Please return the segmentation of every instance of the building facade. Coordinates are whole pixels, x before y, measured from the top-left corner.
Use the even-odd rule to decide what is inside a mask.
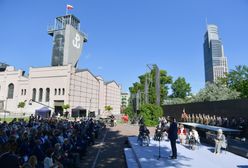
[[[122,92],[121,95],[121,105],[124,109],[125,108],[129,105],[129,97],[130,97],[129,93],[125,92]]]
[[[214,25],[210,24],[212,25],[207,25],[207,32],[205,33],[204,40],[204,45],[203,43],[204,51],[204,57],[205,77],[205,82],[216,82],[217,79],[221,77],[225,77],[225,75],[228,71],[227,59],[224,54],[224,51],[222,43],[220,37],[219,38],[218,27],[215,25]]]
[[[79,106],[86,110],[88,112],[95,112],[96,115],[100,115],[105,112],[105,106],[109,105],[113,107],[112,114],[119,114],[121,105],[120,99],[121,95],[121,86],[114,81],[108,82],[104,82],[102,78],[94,76],[88,69],[77,69],[73,66],[69,64],[64,66],[58,66],[35,68],[30,67],[28,76],[26,76],[22,70],[15,70],[14,67],[8,66],[5,71],[0,72],[0,103],[1,101],[0,111],[5,111],[12,114],[17,114],[23,112],[30,114],[35,112],[35,110],[45,106],[49,108],[57,114],[63,112],[62,105],[65,104],[70,104],[70,110]],[[24,109],[18,109],[19,102],[26,102]]]
[[[121,86],[114,81],[106,82],[99,76],[97,77],[91,73],[89,69],[80,69],[76,68],[84,44],[87,40],[86,36],[80,30],[80,21],[73,15],[59,16],[55,20],[55,25],[48,29],[48,34],[53,36],[53,40],[52,61],[51,66],[36,68],[30,67],[28,76],[21,70],[17,70],[13,67],[5,64],[0,64],[0,112],[7,112],[17,114],[24,110],[27,113],[34,113],[35,110],[45,106],[51,109],[56,114],[63,114],[63,104],[70,104],[70,110],[79,108],[87,113],[92,112],[96,115],[100,115],[105,112],[105,106],[110,106],[114,109],[110,112],[114,114],[119,114],[121,106],[120,98],[121,96]],[[18,109],[18,105],[21,101],[26,103],[24,109]]]

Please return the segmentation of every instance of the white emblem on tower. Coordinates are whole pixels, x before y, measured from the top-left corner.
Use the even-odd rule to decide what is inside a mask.
[[[72,43],[75,48],[79,49],[80,47],[80,36],[77,32],[75,38],[75,39],[72,40]]]

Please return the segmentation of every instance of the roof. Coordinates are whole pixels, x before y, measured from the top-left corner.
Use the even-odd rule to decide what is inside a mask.
[[[111,83],[115,83],[119,88],[120,85],[114,80],[110,81],[105,82],[106,86],[107,85]]]
[[[80,72],[84,72],[87,71],[98,81],[100,80],[88,69],[86,68],[84,69],[76,69],[76,73]]]
[[[37,112],[50,112],[51,110],[47,107],[43,107],[39,109],[34,110]]]

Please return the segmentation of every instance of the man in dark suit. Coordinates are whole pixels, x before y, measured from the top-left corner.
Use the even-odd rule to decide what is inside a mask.
[[[177,137],[178,139],[177,130],[178,132],[177,125],[176,120],[177,119],[173,118],[172,117],[171,122],[168,132],[168,137],[171,143],[172,154],[171,159],[177,159],[177,153],[176,142]]]

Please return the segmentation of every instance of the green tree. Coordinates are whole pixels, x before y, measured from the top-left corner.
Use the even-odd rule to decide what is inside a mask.
[[[178,78],[172,83],[171,88],[173,93],[172,93],[171,97],[174,98],[179,98],[184,99],[191,94],[191,88],[189,83],[187,83],[184,77],[180,77]]]
[[[233,90],[240,92],[240,97],[243,98],[248,98],[248,66],[244,65],[243,66],[239,65],[238,67],[237,65],[235,70],[231,70],[230,73],[227,74],[226,78],[220,80],[223,82],[226,82],[227,86]]]
[[[113,108],[113,106],[112,108],[109,104],[108,106],[105,106],[105,110],[109,112],[114,109]]]
[[[137,82],[133,83],[133,86],[129,88],[131,94],[136,94],[140,91],[142,93],[141,96],[141,102],[144,103],[145,101],[145,93],[144,95],[145,89],[145,87],[146,79],[149,85],[148,88],[148,95],[149,103],[151,104],[155,104],[156,102],[156,84],[155,80],[156,76],[156,69],[154,66],[153,68],[151,71],[151,72],[143,74],[144,75],[139,76],[139,82]],[[172,77],[167,74],[167,71],[163,70],[160,70],[160,99],[161,105],[165,99],[168,95],[168,91],[169,89],[168,85],[171,84],[172,80]]]
[[[234,90],[232,90],[226,86],[221,84],[209,83],[207,83],[205,88],[201,89],[194,97],[193,95],[193,102],[197,102],[212,101],[226,100],[231,99],[237,99],[239,97],[240,93]]]
[[[66,110],[70,108],[70,105],[68,104],[63,104],[62,106],[63,110],[68,111]]]
[[[124,114],[129,116],[129,119],[133,119],[135,113],[134,112],[132,107],[130,106],[126,107],[124,110]]]
[[[148,126],[154,126],[158,124],[158,118],[163,116],[163,111],[161,107],[157,105],[153,104],[145,104],[143,105],[142,105],[140,110],[140,114],[143,118],[144,119],[144,123]]]
[[[23,113],[24,116],[26,114],[22,112],[23,110],[24,106],[25,108],[26,103],[24,102],[19,102],[18,105],[18,109],[19,107],[21,109],[21,113]]]

